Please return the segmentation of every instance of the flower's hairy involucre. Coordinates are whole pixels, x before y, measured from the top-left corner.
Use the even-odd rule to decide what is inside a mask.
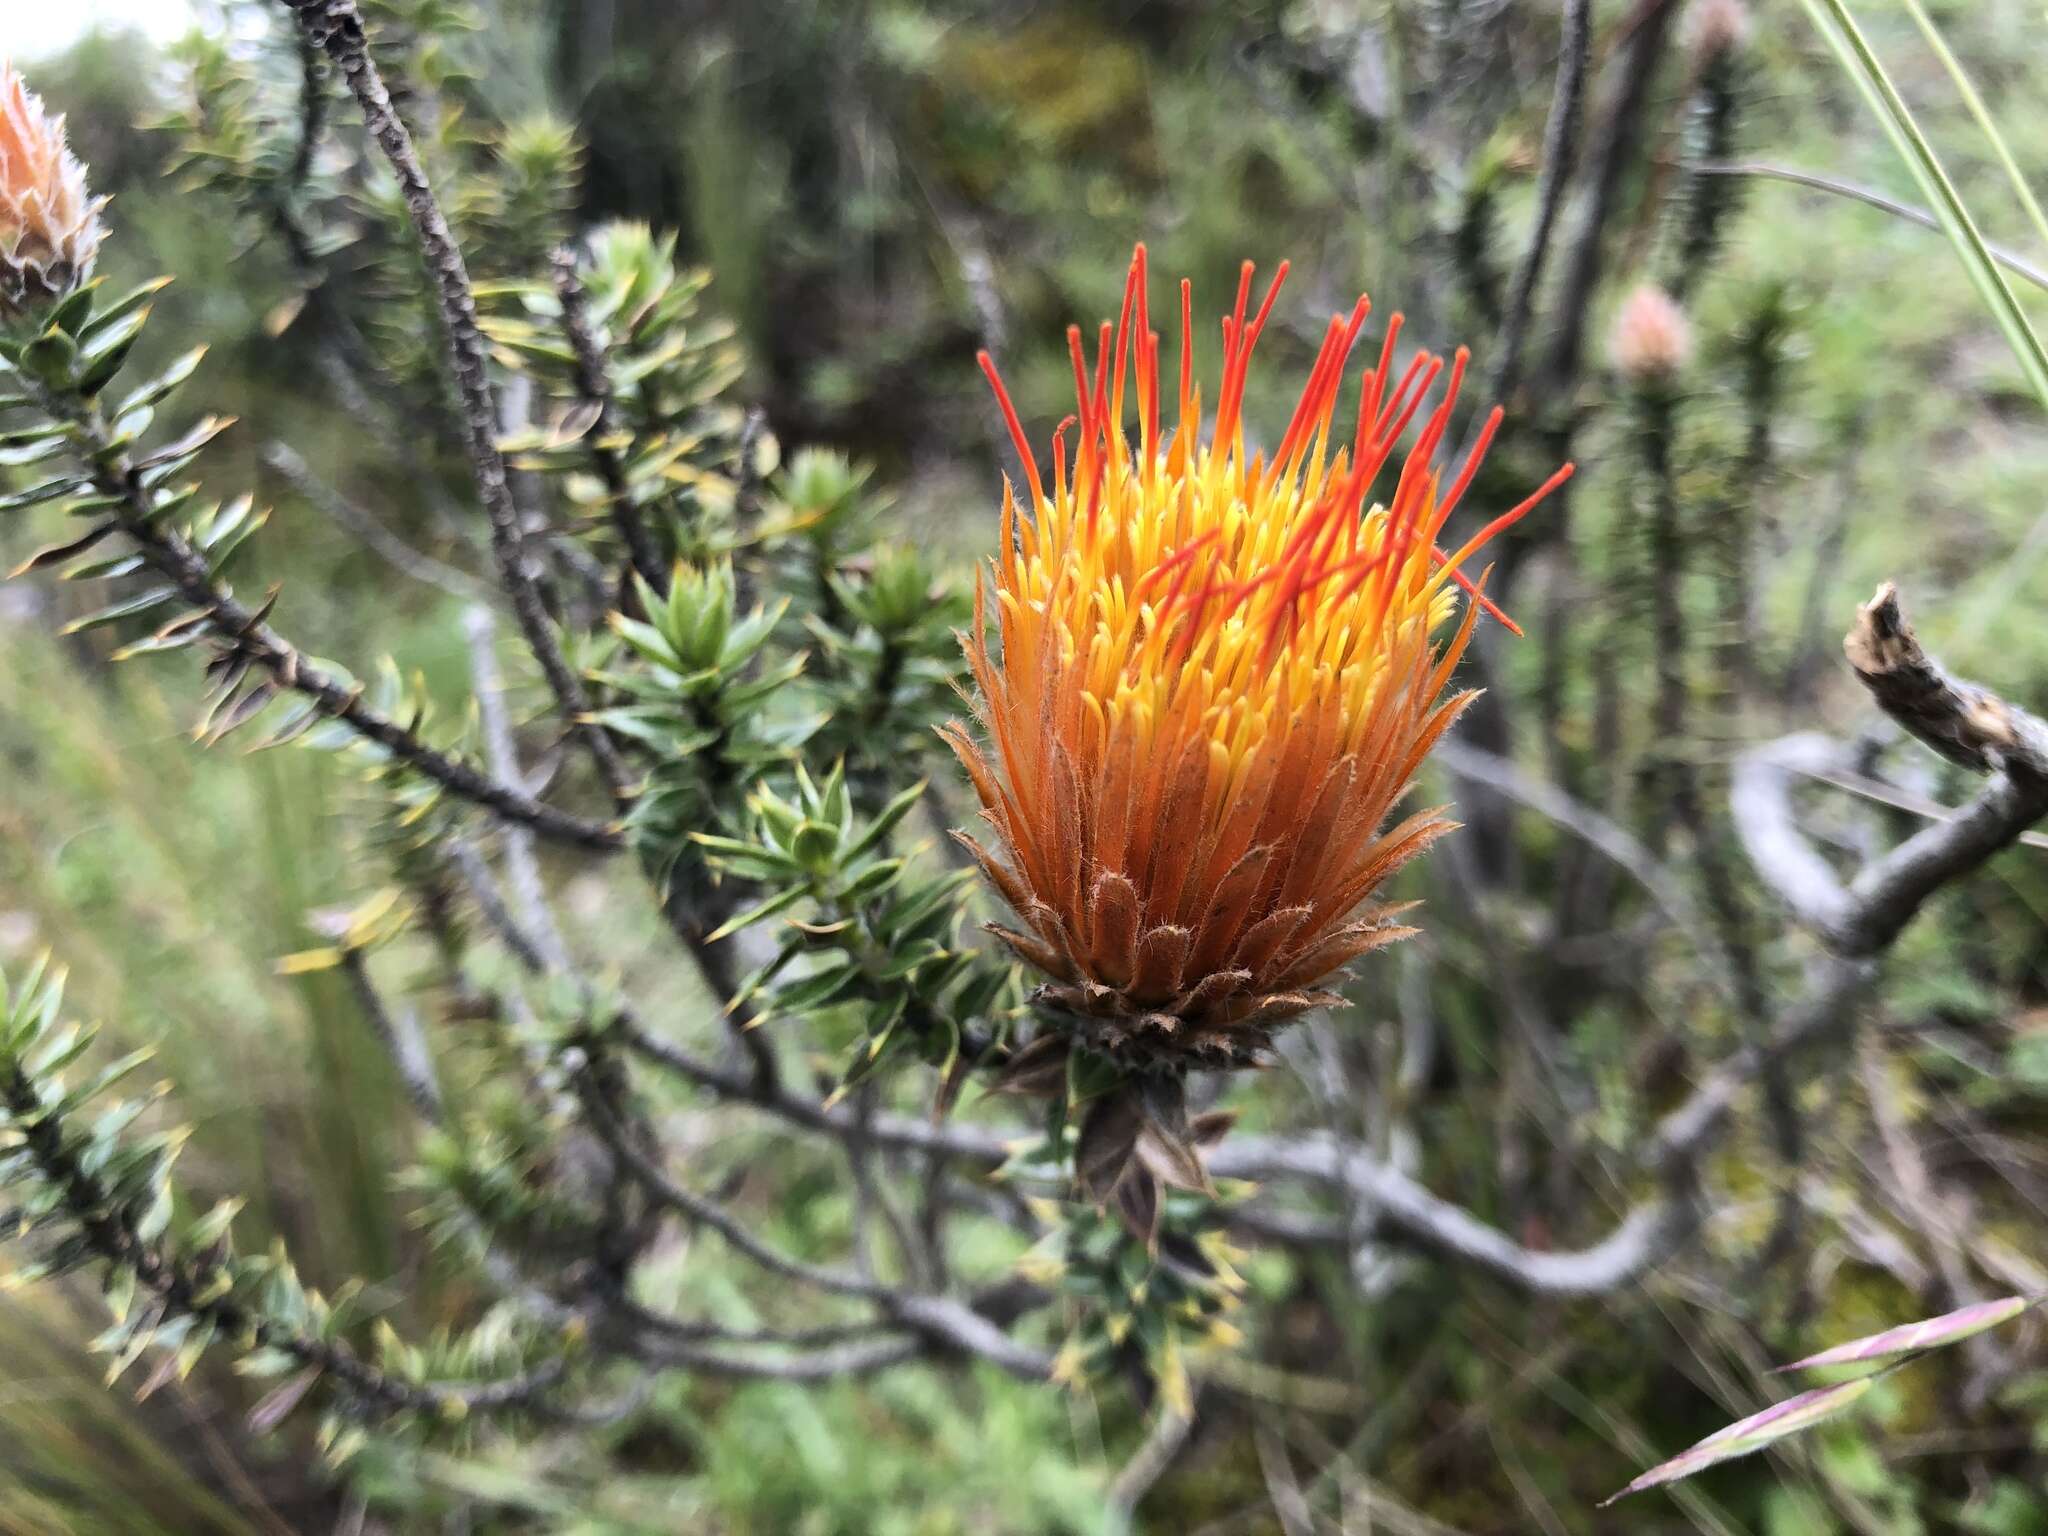
[[[63,297],[88,278],[103,233],[99,215],[105,200],[90,196],[83,166],[68,148],[63,119],[48,117],[41,102],[11,65],[0,63],[0,320]]]
[[[1006,486],[993,589],[1000,654],[987,649],[984,588],[969,651],[982,741],[956,724],[945,733],[972,778],[994,846],[969,845],[1022,924],[997,934],[1051,980],[1040,1000],[1071,1015],[1076,1039],[1136,1070],[1252,1065],[1280,1022],[1330,999],[1316,988],[1348,961],[1409,931],[1369,898],[1395,870],[1452,826],[1437,809],[1390,818],[1428,751],[1473,695],[1447,689],[1481,608],[1502,618],[1460,567],[1567,475],[1569,468],[1448,553],[1439,542],[1500,418],[1491,414],[1458,476],[1445,487],[1431,464],[1448,430],[1467,355],[1456,354],[1441,402],[1421,414],[1444,360],[1419,352],[1396,377],[1397,315],[1363,387],[1353,431],[1336,420],[1345,366],[1370,306],[1332,318],[1297,410],[1269,455],[1248,451],[1241,414],[1248,365],[1287,268],[1252,315],[1250,262],[1223,330],[1222,382],[1207,443],[1194,378],[1189,284],[1182,282],[1178,381],[1162,378],[1139,246],[1114,334],[1105,322],[1091,373],[1078,327],[1069,333],[1079,411],[1053,435],[1051,484],[1045,484],[993,364],[982,359],[1023,460],[1028,507]],[[1422,422],[1384,504],[1371,491],[1419,414]],[[1178,407],[1172,433],[1161,423],[1162,393]]]

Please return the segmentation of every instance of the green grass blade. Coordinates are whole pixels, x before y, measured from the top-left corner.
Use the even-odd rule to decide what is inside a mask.
[[[1940,60],[2004,170],[2043,244],[2048,246],[2048,219],[1975,85],[1919,0],[1904,0],[1905,6],[1925,39]]]
[[[1843,0],[1803,0],[1810,15],[1877,116],[1920,185],[1977,291],[2003,332],[2036,398],[2048,410],[2048,356],[1949,178]]]

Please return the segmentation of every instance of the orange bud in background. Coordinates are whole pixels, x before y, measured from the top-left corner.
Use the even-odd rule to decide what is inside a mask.
[[[0,319],[6,319],[57,300],[77,288],[89,275],[103,233],[99,215],[106,199],[91,197],[83,166],[68,148],[62,117],[52,118],[12,65],[0,64]]]

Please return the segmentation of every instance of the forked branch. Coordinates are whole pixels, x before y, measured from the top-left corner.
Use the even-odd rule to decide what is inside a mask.
[[[434,291],[461,410],[463,434],[479,496],[489,522],[492,555],[526,644],[540,665],[566,724],[582,736],[603,779],[616,799],[630,792],[632,776],[606,730],[593,720],[583,685],[561,655],[527,561],[519,515],[497,440],[499,413],[489,376],[486,347],[464,258],[436,198],[409,131],[396,108],[366,42],[361,15],[354,0],[284,0],[307,37],[330,57],[343,75],[371,133],[395,173]]]

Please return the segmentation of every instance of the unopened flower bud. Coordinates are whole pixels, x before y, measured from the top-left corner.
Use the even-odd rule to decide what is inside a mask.
[[[1686,368],[1692,356],[1693,344],[1690,325],[1678,304],[1659,287],[1643,283],[1627,296],[1616,319],[1610,342],[1610,358],[1615,368],[1630,383],[1639,387],[1667,383]]]
[[[1751,15],[1745,0],[1697,0],[1687,15],[1685,41],[1689,53],[1696,62],[1704,64],[1744,48],[1751,31]]]
[[[62,117],[51,118],[12,65],[0,64],[0,321],[48,304],[75,290],[89,275],[103,233],[99,215],[106,199],[91,197],[83,166],[68,148]]]

